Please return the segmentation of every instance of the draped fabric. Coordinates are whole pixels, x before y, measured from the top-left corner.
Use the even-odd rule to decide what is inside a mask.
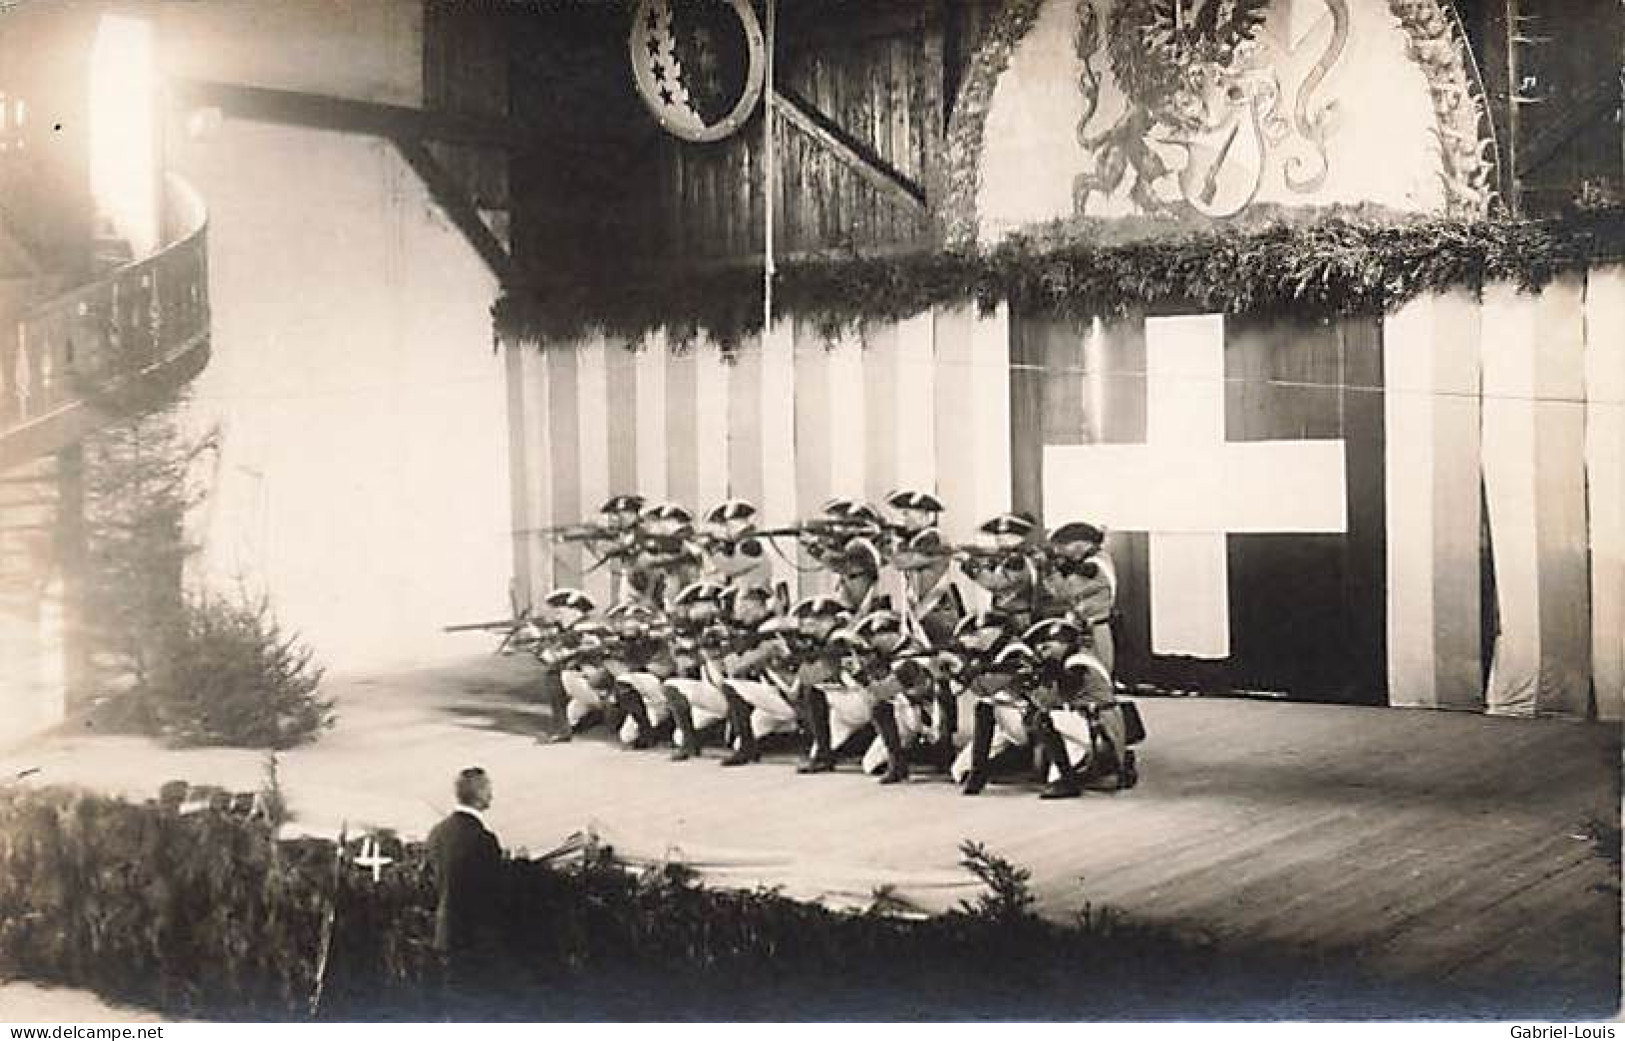
[[[1385,318],[1310,319],[1163,314],[1064,319],[963,305],[861,326],[831,340],[813,325],[786,320],[729,351],[704,338],[678,345],[659,332],[633,344],[593,337],[571,345],[508,345],[516,589],[525,603],[560,583],[608,596],[612,580],[575,546],[552,544],[543,528],[586,520],[611,492],[633,490],[700,509],[730,495],[753,500],[767,525],[785,525],[837,495],[876,500],[898,486],[933,490],[946,504],[944,535],[961,542],[987,517],[1015,507],[1051,525],[1080,518],[1105,523],[1120,577],[1119,678],[1171,687],[1256,690],[1331,701],[1621,719],[1625,704],[1625,267],[1559,280],[1535,294],[1507,286],[1421,297]],[[803,594],[828,584],[791,545],[769,555],[777,578]]]

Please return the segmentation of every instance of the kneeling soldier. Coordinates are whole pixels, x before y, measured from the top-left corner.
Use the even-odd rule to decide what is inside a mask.
[[[664,701],[674,721],[674,761],[683,761],[700,755],[700,735],[702,731],[725,720],[729,715],[727,702],[720,685],[721,677],[711,650],[729,636],[721,618],[725,587],[711,582],[696,582],[679,591],[673,602],[673,653],[674,675],[664,683]]]
[[[581,590],[567,588],[550,591],[542,602],[542,616],[534,634],[534,653],[542,668],[542,693],[553,714],[554,733],[543,740],[550,742],[568,742],[572,737],[571,703],[563,682],[564,666],[581,646],[582,626],[596,608],[594,602]]]
[[[1043,659],[1033,697],[1035,736],[1047,753],[1050,781],[1043,798],[1064,798],[1078,795],[1084,787],[1113,789],[1132,787],[1137,779],[1133,752],[1128,747],[1130,737],[1123,706],[1118,702],[1110,671],[1089,646],[1089,637],[1073,622],[1065,618],[1042,621],[1026,634]]]
[[[673,674],[669,627],[655,610],[636,603],[622,603],[606,613],[606,620],[613,628],[615,638],[605,658],[605,670],[611,682],[611,696],[626,718],[618,730],[621,741],[634,749],[648,748],[655,742],[657,729],[669,715],[661,684]]]
[[[736,749],[720,763],[726,767],[745,765],[760,760],[757,739],[782,730],[793,730],[799,721],[796,711],[784,698],[792,683],[789,662],[791,651],[788,632],[792,624],[785,615],[781,597],[759,586],[732,589],[725,601],[729,609],[730,638],[724,647],[712,653],[721,656],[722,692],[726,700]]]
[[[831,596],[813,596],[800,601],[790,612],[797,626],[789,641],[791,655],[788,663],[794,668],[791,698],[809,738],[807,754],[797,767],[797,773],[810,774],[831,772],[836,768],[829,704],[824,686],[839,680],[843,648],[831,643],[830,636],[852,618],[841,601]]]
[[[964,795],[979,794],[986,785],[996,735],[1002,728],[1006,740],[1025,740],[1025,729],[1020,725],[1020,712],[1000,703],[999,695],[1016,681],[1021,649],[1016,643],[1014,626],[1008,615],[995,611],[982,611],[966,617],[955,632],[955,652],[961,663],[956,678],[958,683],[975,696],[972,739],[953,764],[952,775],[962,783]],[[1013,646],[1017,648],[1017,654],[1009,654]]]

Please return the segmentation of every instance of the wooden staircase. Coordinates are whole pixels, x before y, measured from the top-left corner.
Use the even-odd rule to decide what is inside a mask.
[[[200,199],[185,182],[169,177],[166,219],[179,232],[170,243],[153,255],[119,266],[104,276],[28,309],[10,335],[0,334],[0,475],[73,445],[113,417],[150,406],[193,378],[207,362],[210,340],[205,213]]]

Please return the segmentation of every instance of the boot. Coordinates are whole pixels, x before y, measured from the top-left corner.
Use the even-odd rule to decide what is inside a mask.
[[[1113,744],[1104,738],[1097,738],[1093,744],[1090,762],[1079,783],[1092,790],[1117,790],[1129,786],[1124,779],[1124,761]]]
[[[889,702],[882,702],[873,707],[872,720],[888,755],[888,768],[879,783],[884,785],[900,783],[909,779],[909,773],[901,737],[897,724],[894,706]]]
[[[693,721],[691,706],[683,695],[674,690],[668,689],[667,698],[674,723],[674,743],[676,747],[671,756],[672,761],[683,761],[699,757],[700,753],[698,734]]]
[[[808,687],[802,699],[803,721],[810,734],[810,739],[807,758],[797,767],[797,773],[806,774],[832,772],[835,768],[833,751],[830,746],[831,738],[830,712],[827,697],[816,687]]]
[[[732,767],[757,762],[761,760],[751,722],[751,710],[748,704],[732,690],[725,688],[724,692],[728,704],[730,725],[737,737],[737,745],[734,751],[721,761],[721,765]]]
[[[615,691],[615,700],[624,715],[631,717],[636,723],[638,734],[630,746],[635,749],[646,749],[653,743],[653,725],[641,695],[636,689],[624,684],[617,684]]]
[[[979,701],[976,705],[973,718],[972,766],[963,783],[962,794],[975,796],[982,791],[988,781],[988,766],[994,729],[994,713],[992,704]]]
[[[1058,779],[1046,785],[1039,798],[1047,800],[1078,797],[1083,791],[1077,772],[1072,764],[1063,738],[1045,715],[1034,726],[1035,737],[1058,772]]]
[[[601,711],[602,722],[613,740],[618,734],[627,715],[613,688],[606,697]]]
[[[1136,786],[1138,781],[1136,754],[1132,749],[1124,753],[1119,785],[1120,789],[1130,789]]]
[[[544,736],[540,740],[546,743],[561,743],[571,741],[572,733],[568,713],[568,697],[558,673],[548,669],[543,678],[544,695],[553,717],[554,728],[552,733]]]
[[[943,774],[949,774],[955,755],[954,735],[957,731],[957,716],[958,698],[944,683],[938,685],[936,693],[937,735],[932,754],[933,763]]]

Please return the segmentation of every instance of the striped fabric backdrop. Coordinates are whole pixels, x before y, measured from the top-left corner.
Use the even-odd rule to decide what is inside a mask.
[[[1300,696],[1529,715],[1625,717],[1625,268],[1610,268],[1527,295],[1508,287],[1420,298],[1384,319],[1266,320],[1183,314],[1067,322],[948,307],[827,342],[811,326],[785,321],[728,355],[706,339],[675,350],[660,333],[633,344],[591,337],[571,347],[508,345],[516,595],[527,602],[555,584],[579,584],[605,598],[611,581],[574,547],[552,545],[543,528],[585,520],[611,492],[631,490],[701,508],[731,495],[757,502],[771,526],[791,522],[837,494],[875,500],[894,487],[932,488],[947,503],[946,534],[962,540],[985,518],[1014,506],[1051,522],[1083,517],[1107,523],[1122,580],[1123,636],[1118,665],[1125,678],[1177,685],[1215,682]],[[780,576],[804,593],[822,581],[799,561],[775,559]]]
[[[967,538],[981,520],[1011,508],[1009,319],[1004,309],[985,316],[968,306],[874,326],[831,343],[809,325],[785,322],[727,354],[705,338],[675,351],[660,333],[634,344],[590,338],[571,347],[509,347],[508,356],[516,596],[529,603],[553,585],[579,585],[601,598],[610,595],[610,574],[592,568],[579,547],[553,544],[545,529],[589,519],[610,493],[634,489],[653,499],[669,499],[698,510],[734,495],[759,505],[766,526],[789,524],[836,496],[875,499],[900,486],[935,489],[951,507],[942,522],[952,538]],[[774,558],[780,577],[805,594],[820,590],[825,578],[793,559]]]

